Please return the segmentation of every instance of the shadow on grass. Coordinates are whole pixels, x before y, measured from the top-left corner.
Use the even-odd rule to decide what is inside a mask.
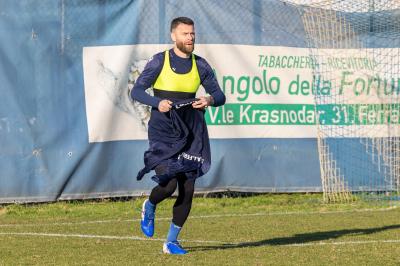
[[[246,242],[234,244],[227,244],[213,245],[201,246],[187,247],[187,250],[192,251],[200,251],[222,249],[229,249],[249,247],[270,246],[289,245],[300,244],[306,244],[312,242],[318,242],[326,240],[336,239],[343,236],[350,235],[367,235],[376,233],[387,230],[400,228],[400,224],[398,225],[392,225],[375,228],[357,229],[349,229],[320,232],[297,234],[293,236],[289,237],[274,238],[251,242]]]

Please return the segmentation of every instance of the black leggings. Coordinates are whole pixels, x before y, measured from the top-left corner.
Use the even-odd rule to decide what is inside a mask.
[[[160,184],[153,188],[150,195],[149,199],[151,203],[155,205],[159,203],[165,199],[170,197],[175,191],[178,184],[178,196],[175,203],[173,207],[173,217],[172,222],[179,227],[183,226],[190,212],[191,208],[194,191],[195,180],[194,178],[188,179],[185,174],[179,174],[174,178],[164,184]]]

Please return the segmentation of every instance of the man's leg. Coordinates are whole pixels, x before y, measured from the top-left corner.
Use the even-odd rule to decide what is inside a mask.
[[[177,179],[176,178],[169,180],[168,183],[160,184],[153,188],[153,190],[151,191],[149,199],[143,203],[142,212],[141,227],[142,231],[146,236],[151,237],[154,235],[154,221],[156,205],[173,194],[176,189],[177,183]]]
[[[159,203],[165,199],[169,197],[175,192],[177,185],[177,180],[178,179],[174,178],[170,180],[169,181],[169,182],[162,184],[160,184],[153,188],[150,194],[149,199],[150,203],[154,205],[158,204]]]
[[[176,226],[182,227],[186,221],[189,215],[191,209],[193,196],[194,194],[195,180],[194,178],[188,179],[183,173],[177,177],[178,185],[178,189],[179,193],[173,208],[173,217],[172,221]]]
[[[179,243],[177,239],[182,227],[187,219],[191,209],[195,183],[195,179],[188,179],[183,173],[177,177],[179,194],[173,208],[173,217],[169,232],[167,238],[167,240],[163,248],[164,253],[177,254],[185,254],[188,252],[182,248]]]

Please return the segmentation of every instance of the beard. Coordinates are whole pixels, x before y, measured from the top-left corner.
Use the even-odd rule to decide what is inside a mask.
[[[194,41],[192,45],[187,45],[183,43],[185,42],[176,42],[176,45],[179,50],[184,53],[188,55],[192,53],[194,49]]]

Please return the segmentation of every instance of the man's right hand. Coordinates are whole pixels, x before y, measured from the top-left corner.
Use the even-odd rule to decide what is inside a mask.
[[[170,110],[172,107],[172,101],[166,100],[167,99],[163,100],[162,100],[159,102],[158,109],[160,112],[166,112],[170,111]]]

